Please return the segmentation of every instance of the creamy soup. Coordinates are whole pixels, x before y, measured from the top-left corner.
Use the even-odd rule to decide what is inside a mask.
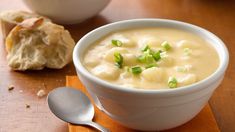
[[[192,84],[206,78],[216,70],[219,64],[219,58],[217,53],[213,47],[204,39],[192,33],[177,29],[165,28],[141,28],[139,29],[131,29],[114,32],[101,39],[90,46],[85,53],[83,60],[83,64],[90,73],[105,81],[125,87],[130,88],[153,89],[171,89]]]

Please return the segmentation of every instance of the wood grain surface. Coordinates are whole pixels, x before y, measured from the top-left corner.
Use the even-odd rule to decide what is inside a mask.
[[[235,132],[235,86],[232,81],[235,81],[235,8],[235,1],[231,0],[112,0],[106,9],[96,16],[80,24],[65,26],[71,33],[76,42],[85,34],[95,28],[105,24],[121,20],[137,18],[162,18],[173,19],[191,23],[202,27],[216,34],[224,41],[228,48],[230,53],[230,63],[223,82],[218,88],[209,102],[214,113],[221,132]],[[67,124],[61,121],[52,115],[49,110],[46,103],[46,98],[38,98],[35,93],[40,89],[44,89],[48,92],[56,87],[65,85],[65,75],[74,75],[76,74],[72,63],[60,70],[53,70],[47,69],[40,71],[17,72],[11,71],[6,62],[6,53],[4,49],[4,44],[1,40],[0,45],[0,132],[61,132],[68,131]],[[29,10],[23,5],[21,0],[0,0],[0,11],[11,9],[20,10],[18,9]],[[16,88],[10,92],[6,87],[12,83]],[[31,107],[26,109],[24,104],[30,104]]]

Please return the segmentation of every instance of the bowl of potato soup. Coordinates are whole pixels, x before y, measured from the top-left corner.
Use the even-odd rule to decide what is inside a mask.
[[[153,131],[163,130],[173,128],[183,124],[190,120],[198,114],[207,103],[211,96],[222,80],[227,67],[229,58],[228,51],[224,43],[216,36],[210,32],[197,26],[182,22],[172,20],[160,19],[133,19],[112,23],[98,28],[90,32],[80,39],[75,48],[73,54],[73,61],[79,78],[93,99],[97,107],[116,121],[125,126],[136,130]]]

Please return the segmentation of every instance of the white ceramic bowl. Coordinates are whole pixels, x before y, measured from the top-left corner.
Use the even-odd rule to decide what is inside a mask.
[[[110,1],[111,0],[23,0],[26,5],[33,11],[39,14],[46,16],[50,18],[55,22],[63,24],[73,24],[81,22],[95,15],[101,11]]]
[[[201,111],[201,110],[206,104],[214,91],[221,82],[228,64],[229,57],[227,49],[223,42],[213,34],[206,30],[196,26],[186,23],[177,21],[160,19],[135,19],[133,20],[127,20],[109,24],[96,29],[90,32],[80,39],[80,40],[75,47],[73,54],[73,61],[75,65],[78,76],[94,100],[97,106],[112,118],[121,124],[127,127],[140,130],[160,130],[169,129],[183,124],[190,120]],[[131,28],[139,28],[142,27],[167,27],[174,28],[191,32],[209,41],[218,53],[220,61],[218,69],[211,75],[205,79],[194,84],[175,89],[153,90],[145,90],[125,88],[110,83],[102,80],[89,73],[82,64],[83,55],[89,45],[90,45],[95,41],[108,34],[111,32]]]

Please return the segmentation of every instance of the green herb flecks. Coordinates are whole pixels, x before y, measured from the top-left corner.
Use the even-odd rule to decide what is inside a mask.
[[[122,68],[123,62],[123,57],[119,52],[115,52],[114,54],[114,58],[115,64],[118,68]]]
[[[147,64],[147,65],[152,64],[156,61],[158,61],[162,58],[161,57],[160,53],[162,52],[161,50],[157,51],[153,51],[150,47],[151,46],[146,45],[141,51],[144,53],[137,58],[139,62]]]
[[[184,48],[183,51],[184,51],[184,55],[189,56],[192,54],[192,50],[189,48]]]
[[[159,61],[161,59],[161,55],[159,54],[163,51],[160,50],[158,51],[153,53],[152,55],[155,60],[155,61]]]
[[[161,45],[164,49],[166,51],[170,50],[172,48],[170,44],[166,41],[164,41]]]
[[[145,45],[141,50],[143,52],[148,51],[146,50],[150,50],[150,49],[149,45]]]
[[[142,63],[147,63],[145,64],[153,63],[154,62],[154,58],[152,54],[151,55],[149,50],[148,50],[146,51],[142,54],[142,55],[138,57],[138,61]]]
[[[178,83],[177,79],[174,77],[170,77],[168,80],[168,87],[171,88],[176,88]]]
[[[112,45],[119,47],[120,47],[124,44],[119,40],[112,40]]]
[[[141,67],[137,66],[131,68],[131,72],[134,74],[140,74],[142,71]]]

